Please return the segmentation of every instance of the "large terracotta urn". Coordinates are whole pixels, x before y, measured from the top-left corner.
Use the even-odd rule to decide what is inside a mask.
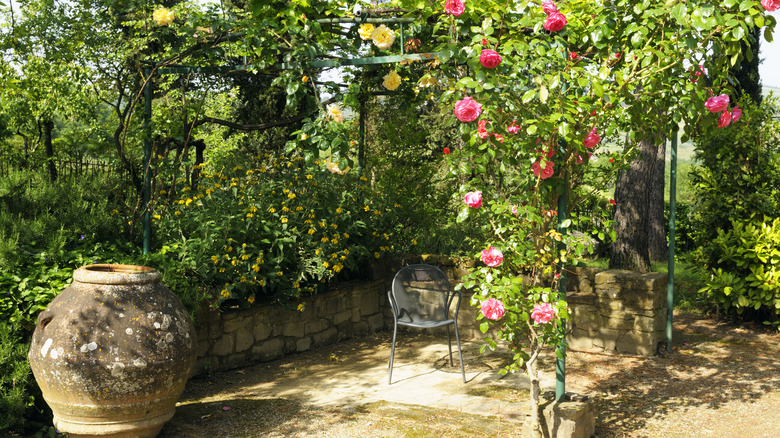
[[[142,266],[97,264],[80,268],[73,273],[73,283],[57,296],[39,316],[28,356],[35,377],[46,401],[53,410],[55,427],[71,437],[155,437],[174,413],[175,405],[183,390],[197,356],[195,333],[189,315],[176,296],[160,282],[161,274],[152,268]]]

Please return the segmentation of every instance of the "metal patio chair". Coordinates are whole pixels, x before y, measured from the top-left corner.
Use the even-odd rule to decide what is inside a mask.
[[[454,326],[463,380],[466,384],[466,379],[458,330],[457,319],[461,296],[460,291],[451,291],[450,283],[445,273],[435,266],[424,264],[413,264],[403,268],[396,273],[392,283],[392,289],[387,292],[394,319],[394,327],[389,369],[388,384],[391,384],[397,330],[399,325],[424,329],[442,327],[447,328],[450,363],[453,366],[450,326]],[[449,314],[456,297],[457,299],[454,308],[454,316],[450,319]]]

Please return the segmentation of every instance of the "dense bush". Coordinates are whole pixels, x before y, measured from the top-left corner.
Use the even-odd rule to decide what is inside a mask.
[[[695,230],[694,239],[697,246],[704,248],[705,264],[710,265],[707,245],[718,235],[718,230],[728,230],[733,220],[748,219],[753,215],[777,217],[780,213],[780,125],[776,119],[779,115],[776,100],[767,98],[759,107],[747,100],[739,101],[743,111],[743,118],[727,127],[709,130],[696,140],[696,160],[701,164],[692,169],[691,176],[695,194]]]
[[[675,252],[678,254],[684,254],[689,252],[695,248],[694,235],[696,231],[692,216],[693,214],[691,203],[682,201],[676,201],[675,224]],[[668,228],[670,212],[670,204],[666,201],[664,213],[666,228],[666,233],[668,237]]]
[[[746,308],[762,312],[765,319],[775,321],[780,313],[780,219],[774,219],[754,217],[744,221],[734,221],[728,231],[718,230],[718,237],[712,242],[713,250],[713,258],[717,260],[716,264],[708,269],[709,277],[702,291],[715,302],[725,309],[733,309],[741,315]]]
[[[184,189],[168,207],[157,203],[154,218],[159,221],[158,241],[165,242],[164,249],[177,254],[185,274],[202,286],[210,287],[220,291],[219,299],[236,299],[245,304],[258,299],[297,300],[307,294],[315,293],[322,284],[349,272],[356,272],[364,261],[380,257],[394,249],[390,236],[402,205],[396,203],[388,204],[383,196],[370,190],[365,177],[358,178],[354,172],[341,175],[335,164],[319,163],[308,167],[303,158],[288,159],[265,156],[262,164],[252,168],[240,166],[211,173],[203,172],[197,190]]]
[[[31,254],[41,251],[55,254],[82,235],[94,240],[111,241],[125,235],[119,203],[121,186],[113,176],[100,175],[75,179],[66,179],[52,183],[43,172],[17,170],[0,179],[0,270],[19,264],[29,264]]]
[[[776,249],[768,246],[780,231],[773,220],[780,216],[780,126],[777,121],[778,109],[774,99],[765,99],[762,105],[757,106],[746,100],[739,102],[743,109],[742,119],[725,128],[715,128],[696,140],[696,157],[700,165],[691,171],[695,197],[691,219],[695,249],[690,256],[692,261],[700,270],[706,285],[702,290],[703,296],[712,303],[731,309],[746,317],[753,317],[757,312],[764,317],[774,318],[777,313],[774,272],[777,262]],[[747,308],[752,308],[752,312],[743,312]]]

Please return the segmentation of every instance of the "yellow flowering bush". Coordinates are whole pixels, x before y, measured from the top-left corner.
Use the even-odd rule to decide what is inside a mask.
[[[256,300],[297,301],[317,292],[323,285],[338,277],[349,278],[357,273],[362,263],[390,252],[389,240],[395,215],[403,210],[366,188],[354,173],[332,174],[327,168],[324,161],[308,166],[303,158],[291,158],[264,156],[252,169],[238,166],[211,173],[202,170],[197,190],[181,190],[179,196],[167,209],[160,207],[154,212],[161,217],[159,232],[169,245],[176,245],[189,276],[219,292],[214,294],[218,302],[230,299],[246,305]]]

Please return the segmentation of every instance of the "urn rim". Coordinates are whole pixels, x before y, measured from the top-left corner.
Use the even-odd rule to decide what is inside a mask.
[[[73,274],[74,281],[82,283],[97,284],[143,284],[160,282],[161,278],[161,274],[153,268],[145,266],[120,264],[93,264],[80,267]]]

